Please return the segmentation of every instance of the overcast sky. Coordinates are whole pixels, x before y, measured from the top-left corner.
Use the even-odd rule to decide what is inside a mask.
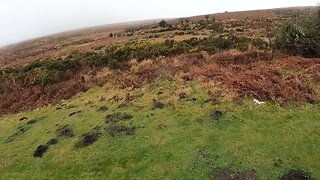
[[[316,5],[316,0],[265,0],[261,1],[255,0],[243,0],[239,1],[235,0],[155,0],[118,0],[114,1],[108,0],[0,0],[0,46],[2,46],[13,43],[32,38],[78,28],[99,25],[128,21],[161,18],[165,18],[189,16],[228,11],[247,10],[282,7],[297,6],[311,6]]]

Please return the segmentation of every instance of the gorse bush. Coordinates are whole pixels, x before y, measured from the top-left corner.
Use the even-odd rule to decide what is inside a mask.
[[[275,42],[274,44],[275,48],[285,52],[292,55],[300,55],[306,57],[320,57],[320,9],[318,8],[316,12],[310,17],[306,18],[300,22],[289,21],[285,23],[281,28],[276,36]]]

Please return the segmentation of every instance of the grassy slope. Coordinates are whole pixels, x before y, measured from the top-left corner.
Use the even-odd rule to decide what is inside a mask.
[[[26,179],[31,177],[35,179],[50,178],[54,179],[95,178],[126,179],[130,178],[155,179],[166,177],[172,179],[208,179],[213,169],[228,167],[236,171],[248,169],[255,169],[261,179],[276,179],[291,168],[301,169],[311,172],[315,177],[320,178],[320,149],[320,131],[320,111],[317,106],[308,104],[301,106],[280,107],[272,103],[261,106],[254,105],[251,101],[244,100],[242,104],[234,102],[225,102],[215,105],[204,102],[208,98],[196,82],[186,84],[194,90],[190,97],[196,97],[197,101],[178,100],[173,93],[183,85],[177,82],[164,82],[154,86],[134,90],[133,94],[138,97],[129,106],[118,109],[118,105],[124,102],[107,101],[115,95],[125,96],[126,91],[102,87],[98,87],[64,102],[68,105],[75,105],[75,108],[58,110],[52,106],[28,112],[0,117],[0,174],[3,179]],[[104,132],[98,141],[92,145],[78,150],[73,146],[83,134],[98,126],[109,127],[105,122],[105,116],[114,112],[126,112],[132,114],[134,118],[121,124],[137,127],[134,135],[120,135],[113,138]],[[49,140],[56,137],[57,124],[62,125],[70,125],[76,136],[72,138],[58,138],[58,144],[51,146],[46,154],[41,158],[34,158],[32,154],[39,144],[44,144]],[[31,128],[25,133],[19,136],[11,144],[2,143],[15,132],[20,125],[25,125],[27,121],[18,121],[23,116],[33,119],[41,119],[36,123],[27,127]],[[219,121],[211,120],[209,115],[216,109],[226,113]],[[152,110],[152,103],[154,98],[166,103],[166,107],[162,109]],[[109,106],[109,110],[105,112],[96,112],[103,105]],[[69,117],[70,113],[82,109],[82,113]],[[100,101],[101,97],[106,97],[106,101]],[[164,91],[162,95],[157,95],[159,91]],[[91,101],[93,107],[87,102]],[[160,129],[156,127],[165,127]]]

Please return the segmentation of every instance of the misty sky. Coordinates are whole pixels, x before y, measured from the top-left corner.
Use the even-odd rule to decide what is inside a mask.
[[[153,0],[118,0],[114,1],[108,0],[0,0],[0,46],[2,46],[13,43],[32,38],[83,27],[107,24],[128,21],[161,18],[180,17],[228,11],[260,9],[281,7],[298,6],[311,6],[316,5],[316,0],[265,0],[261,1],[255,0],[243,0],[239,1],[233,0]]]

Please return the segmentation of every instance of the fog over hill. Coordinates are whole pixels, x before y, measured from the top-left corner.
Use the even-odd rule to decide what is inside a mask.
[[[148,19],[179,17],[189,16],[228,11],[232,11],[256,9],[260,9],[295,6],[311,6],[316,4],[314,0],[289,0],[277,1],[275,0],[259,2],[252,0],[237,2],[229,0],[223,1],[201,0],[187,0],[189,1],[179,0],[174,1],[166,0],[153,1],[143,0],[132,1],[126,0],[111,1],[93,0],[89,2],[84,0],[51,0],[47,1],[37,0],[31,0],[27,1],[21,0],[0,0],[0,15],[1,19],[0,24],[0,46],[6,45],[33,38],[65,31],[75,29],[92,26]]]

